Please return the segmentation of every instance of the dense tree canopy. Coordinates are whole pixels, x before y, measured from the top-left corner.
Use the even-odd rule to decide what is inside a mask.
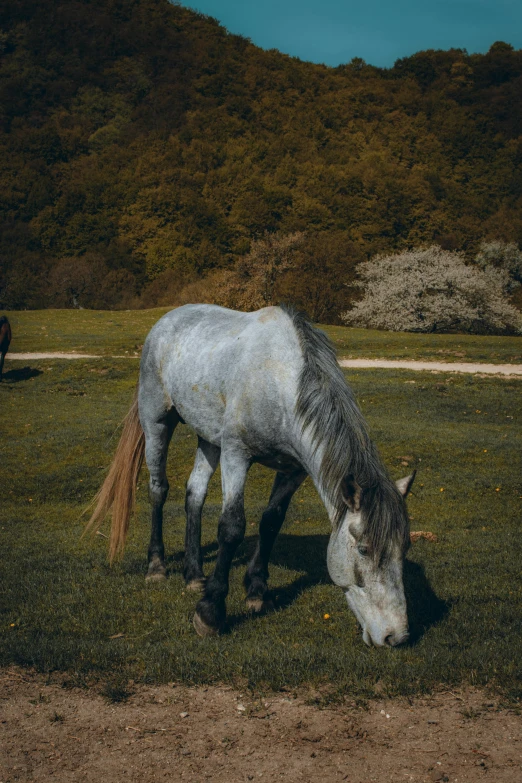
[[[180,289],[219,268],[231,268],[265,232],[304,233],[314,252],[301,251],[302,267],[289,269],[282,289],[304,305],[306,297],[330,290],[337,314],[346,303],[348,289],[337,281],[349,279],[356,264],[371,256],[436,242],[446,248],[475,252],[482,239],[522,242],[522,53],[499,41],[484,55],[468,55],[465,50],[426,51],[398,61],[392,69],[377,69],[358,59],[333,69],[257,48],[246,39],[229,34],[215,20],[163,0],[5,0],[0,7],[0,305],[11,307],[59,305],[115,306],[137,300],[137,292],[150,304],[155,281],[164,277]],[[80,286],[78,281],[89,267],[94,279]],[[77,268],[73,294],[71,267]]]

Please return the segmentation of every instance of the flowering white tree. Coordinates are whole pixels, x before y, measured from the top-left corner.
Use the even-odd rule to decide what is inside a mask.
[[[522,314],[505,300],[505,280],[501,271],[491,268],[486,271],[466,264],[461,253],[446,251],[436,245],[425,249],[416,249],[393,256],[379,256],[357,266],[359,281],[355,284],[364,291],[364,297],[340,317],[348,325],[397,331],[432,332],[460,331],[478,333],[522,333]]]

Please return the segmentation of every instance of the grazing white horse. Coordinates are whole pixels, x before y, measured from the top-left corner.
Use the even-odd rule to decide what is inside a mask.
[[[123,552],[139,469],[144,455],[150,474],[152,530],[148,556],[148,580],[165,579],[166,572],[162,534],[162,512],[169,488],[166,473],[167,452],[174,429],[180,421],[190,425],[199,436],[195,464],[187,485],[186,504],[187,519],[184,576],[189,588],[203,590],[194,615],[194,627],[201,636],[219,632],[225,626],[229,573],[234,554],[245,533],[244,487],[249,467],[256,461],[277,471],[269,502],[261,520],[257,548],[245,575],[248,607],[260,612],[269,605],[268,560],[292,497],[307,475],[311,476],[333,524],[326,563],[332,580],[346,592],[347,601],[361,625],[366,644],[396,646],[409,637],[402,573],[404,556],[409,543],[409,523],[404,499],[413,483],[413,475],[393,484],[369,436],[366,424],[346,383],[329,340],[302,315],[286,308],[270,307],[246,314],[210,305],[188,305],[167,313],[152,329],[144,344],[137,395],[129,412],[113,463],[99,494],[89,526],[95,528],[112,508],[111,559]],[[208,484],[219,462],[221,466],[223,504],[218,529],[218,552],[214,573],[205,581],[200,544],[202,511]]]

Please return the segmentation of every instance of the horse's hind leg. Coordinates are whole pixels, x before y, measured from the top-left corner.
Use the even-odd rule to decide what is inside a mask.
[[[0,383],[2,380],[2,376],[4,361],[5,357],[5,353],[0,352]]]
[[[151,535],[148,553],[148,569],[146,577],[146,581],[159,581],[166,578],[165,556],[162,531],[163,521],[163,507],[167,497],[169,488],[166,472],[167,457],[169,444],[174,430],[180,419],[175,409],[172,408],[156,421],[147,420],[142,422],[146,440],[145,457],[150,476],[149,487],[149,494],[152,507],[152,516]]]
[[[258,543],[252,559],[249,564],[245,575],[244,584],[247,591],[247,606],[254,611],[258,612],[272,607],[267,581],[269,576],[268,563],[273,545],[284,521],[289,504],[293,495],[307,476],[306,471],[297,471],[291,474],[277,473],[272,490],[269,503],[262,516],[260,524]]]
[[[183,572],[187,588],[191,590],[203,590],[205,583],[202,565],[201,542],[201,516],[209,482],[217,467],[220,457],[220,448],[209,443],[201,438],[198,438],[198,446],[194,466],[187,484],[185,506],[187,520],[186,525],[184,568]]]

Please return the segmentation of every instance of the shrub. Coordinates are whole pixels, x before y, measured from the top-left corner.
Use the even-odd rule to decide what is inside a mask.
[[[278,232],[273,234],[266,232],[263,238],[252,241],[249,253],[238,259],[234,268],[222,278],[216,292],[217,303],[240,310],[254,310],[276,304],[275,297],[277,284],[285,273],[294,267],[296,263],[295,250],[303,243],[305,235],[301,232],[284,235]]]
[[[146,307],[161,305],[179,306],[189,303],[211,303],[234,309],[251,311],[274,304],[279,283],[285,272],[297,266],[296,249],[303,243],[304,235],[299,232],[285,235],[278,233],[271,234],[267,232],[262,239],[253,239],[249,252],[238,259],[231,269],[215,269],[204,277],[180,284],[180,278],[174,270],[168,270],[160,274],[142,293],[141,304]]]
[[[193,303],[206,303],[215,304],[227,307],[232,306],[229,301],[226,293],[229,287],[233,274],[231,270],[215,270],[205,277],[188,284],[176,295],[174,302],[176,306]]]
[[[193,278],[178,269],[170,268],[162,272],[141,291],[138,305],[142,308],[152,308],[160,306],[177,306],[180,293],[187,285],[193,282]]]
[[[106,268],[102,260],[98,258],[88,258],[84,256],[67,258],[61,260],[52,267],[49,276],[48,295],[51,306],[77,309],[90,306],[93,298],[96,294],[103,278],[107,272]]]
[[[481,243],[479,252],[475,260],[478,267],[487,272],[493,269],[502,277],[504,289],[505,293],[510,294],[522,283],[522,252],[515,243],[507,243],[500,241],[490,241]]]
[[[89,252],[83,256],[65,258],[54,264],[49,273],[47,283],[47,306],[65,308],[118,309],[132,304],[136,293],[136,279],[133,273],[125,268],[109,270],[102,256]]]
[[[359,248],[349,239],[348,232],[331,230],[307,234],[306,241],[302,243],[296,252],[296,261],[293,267],[284,274],[276,289],[276,301],[283,301],[305,311],[316,322],[332,324],[340,324],[340,312],[350,306],[351,302],[350,290],[346,282],[355,278],[355,268],[365,257]]]
[[[346,324],[394,331],[437,332],[461,331],[475,333],[522,333],[522,314],[505,300],[505,274],[491,267],[487,271],[466,265],[461,253],[446,251],[436,245],[425,249],[416,249],[393,256],[379,256],[357,266],[359,280],[354,284],[364,290],[364,296],[353,308],[341,316]]]

